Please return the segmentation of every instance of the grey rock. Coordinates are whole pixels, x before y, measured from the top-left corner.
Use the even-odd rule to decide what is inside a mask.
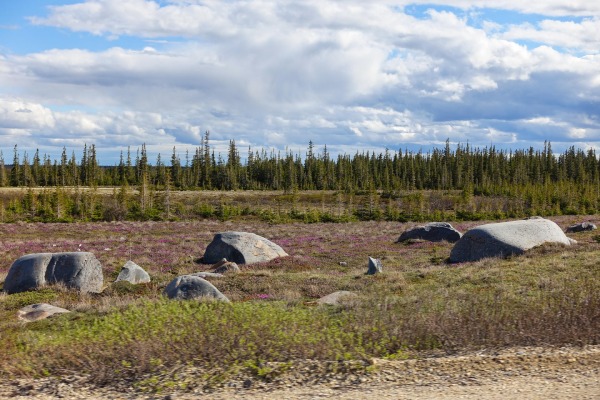
[[[100,263],[92,253],[86,252],[68,252],[66,253],[38,253],[26,255],[16,260],[10,268],[4,284],[4,291],[10,294],[31,290],[47,285],[61,283],[72,289],[76,289],[82,292],[98,292],[102,291],[103,281],[102,268]]]
[[[549,220],[541,218],[530,219],[482,225],[466,232],[453,248],[450,255],[450,262],[462,262],[475,261],[490,257],[507,257],[513,255],[519,255],[532,248],[547,243],[556,243],[566,245],[571,245],[571,241],[562,231],[558,225]]]
[[[147,283],[151,281],[150,275],[141,267],[132,261],[130,260],[125,263],[120,272],[115,282],[122,281],[127,281],[133,284]]]
[[[369,256],[369,261],[367,275],[373,275],[378,273],[382,273],[382,264],[381,260],[370,257]]]
[[[204,272],[200,272],[189,274],[192,276],[196,276],[204,279],[211,278],[220,278],[224,277],[224,275],[219,273],[210,272],[202,271]]]
[[[213,269],[213,272],[219,274],[232,274],[239,273],[240,269],[237,263],[231,262],[226,262]]]
[[[348,263],[346,262],[342,262],[344,261],[338,263],[338,264],[343,267],[347,267],[348,265]]]
[[[329,305],[338,305],[343,303],[357,298],[358,297],[356,293],[349,291],[337,291],[335,292],[320,298],[317,302],[318,304]]]
[[[596,230],[597,228],[595,224],[588,222],[583,222],[581,223],[572,225],[566,228],[566,232],[568,233],[588,231]]]
[[[221,293],[216,287],[206,280],[200,277],[191,275],[184,275],[176,278],[167,285],[164,292],[167,297],[171,299],[181,300],[202,299],[211,299],[220,301],[229,302],[226,296]]]
[[[454,228],[451,224],[443,222],[432,222],[422,226],[418,226],[403,232],[398,239],[397,242],[403,242],[409,240],[424,240],[434,242],[447,241],[453,243],[458,241],[462,236],[462,234]]]
[[[211,264],[215,263],[224,258],[238,264],[250,264],[260,262],[265,262],[280,257],[289,256],[281,247],[265,238],[253,233],[231,231],[219,233],[214,236],[213,240],[208,246],[203,257],[203,262]]]
[[[40,304],[35,304],[24,307],[18,310],[17,317],[25,322],[31,322],[48,318],[53,316],[59,314],[69,313],[71,311],[45,303],[38,303]]]

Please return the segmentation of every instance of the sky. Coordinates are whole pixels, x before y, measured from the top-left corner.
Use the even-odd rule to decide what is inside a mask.
[[[353,0],[0,0],[0,149],[10,163],[14,145],[22,152],[59,156],[63,148],[80,154],[84,145],[95,144],[101,164],[114,164],[129,145],[133,151],[145,143],[150,156],[170,157],[174,146],[180,156],[200,145],[205,131],[209,131],[212,148],[225,154],[229,140],[234,140],[243,158],[249,148],[305,152],[311,140],[319,151],[325,144],[331,155],[368,151],[427,150],[445,145],[445,140],[477,147],[494,146],[507,149],[540,148],[549,140],[556,152],[571,146],[600,149],[600,1],[583,0],[516,1],[512,0],[366,1]]]

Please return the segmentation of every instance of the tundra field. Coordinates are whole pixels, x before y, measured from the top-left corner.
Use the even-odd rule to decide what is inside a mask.
[[[103,265],[104,289],[100,294],[83,294],[56,286],[12,295],[0,293],[0,375],[5,382],[33,379],[76,379],[90,385],[107,386],[145,393],[196,393],[231,388],[275,387],[339,379],[342,385],[358,383],[375,374],[382,363],[400,360],[421,360],[437,356],[525,348],[596,347],[600,341],[600,235],[593,231],[567,234],[579,243],[572,246],[540,246],[521,256],[458,264],[447,263],[452,244],[427,242],[395,243],[402,231],[418,224],[382,221],[304,224],[304,223],[271,224],[256,219],[208,220],[168,222],[0,223],[0,283],[4,280],[12,262],[26,253],[85,251],[93,252]],[[230,230],[253,232],[279,244],[290,256],[242,267],[240,273],[210,280],[232,303],[167,300],[162,294],[165,285],[178,275],[209,270],[211,265],[201,264],[201,256],[215,233]],[[46,302],[74,312],[23,325],[16,317],[17,310],[27,305]],[[153,277],[150,284],[113,283],[123,264],[130,259],[142,267]],[[316,299],[339,290],[354,291],[359,297],[335,307],[317,305]],[[561,228],[582,221],[598,222],[597,215],[551,217]],[[366,275],[368,256],[381,259],[384,273],[372,276]],[[454,222],[453,226],[462,232],[486,222]],[[598,352],[578,368],[589,362],[598,374]],[[28,395],[16,383],[14,395]]]

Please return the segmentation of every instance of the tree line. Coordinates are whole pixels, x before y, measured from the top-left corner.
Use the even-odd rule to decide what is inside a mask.
[[[569,182],[585,185],[599,185],[600,162],[593,148],[586,151],[572,147],[559,154],[553,153],[550,142],[545,143],[543,149],[526,149],[506,150],[493,147],[473,148],[469,144],[452,146],[447,140],[444,147],[425,152],[387,150],[381,153],[358,151],[353,155],[343,154],[331,157],[325,145],[319,152],[310,141],[305,152],[254,150],[249,148],[243,162],[235,142],[231,139],[226,157],[211,148],[207,131],[201,146],[196,147],[193,154],[186,152],[183,161],[174,147],[169,161],[165,162],[159,153],[154,163],[149,162],[145,144],[137,149],[134,155],[129,147],[125,153],[121,152],[119,163],[113,166],[101,166],[98,161],[95,145],[84,146],[81,158],[77,159],[73,151],[69,157],[65,148],[59,160],[35,152],[32,157],[26,152],[21,154],[15,145],[12,164],[5,164],[4,156],[0,153],[0,186],[22,187],[89,186],[150,186],[183,190],[282,190],[288,192],[296,190],[339,190],[349,193],[359,191],[381,191],[388,193],[404,190],[464,190],[479,194],[503,194],[516,186],[555,184]]]
[[[586,151],[572,147],[561,153],[554,153],[549,141],[540,149],[502,150],[494,147],[474,148],[467,144],[452,145],[447,140],[445,146],[428,151],[386,151],[378,154],[364,151],[332,157],[325,146],[318,151],[311,141],[304,152],[254,150],[250,148],[244,160],[232,139],[225,157],[212,149],[207,131],[201,145],[182,160],[174,147],[169,161],[165,163],[159,153],[154,163],[149,162],[145,144],[132,153],[131,148],[121,153],[118,165],[100,166],[94,144],[84,147],[80,159],[63,149],[60,159],[55,160],[36,151],[32,157],[15,146],[12,164],[6,164],[0,151],[0,187],[22,187],[22,191],[0,191],[0,222],[25,221],[168,220],[173,219],[258,217],[272,222],[301,221],[307,222],[365,220],[384,220],[403,221],[500,219],[533,215],[590,214],[600,212],[600,163],[593,149]],[[245,198],[233,201],[228,196],[202,197],[201,192],[210,190],[231,191],[270,191],[251,203]],[[98,191],[99,186],[113,189]]]

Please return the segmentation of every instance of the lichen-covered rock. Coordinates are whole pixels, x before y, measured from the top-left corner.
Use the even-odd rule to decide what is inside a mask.
[[[209,264],[213,264],[224,258],[238,264],[250,264],[260,262],[265,262],[280,257],[289,256],[281,247],[265,238],[253,233],[231,231],[219,233],[214,236],[213,240],[208,246],[203,257],[203,262]]]
[[[229,302],[226,296],[221,293],[216,287],[206,280],[200,277],[191,275],[184,275],[176,278],[169,283],[165,289],[164,292],[167,297],[171,299],[181,300],[204,299],[211,299],[220,301]]]
[[[65,253],[36,253],[23,256],[16,260],[10,268],[4,284],[4,291],[10,294],[31,290],[47,285],[61,283],[69,288],[76,289],[82,292],[98,292],[102,291],[103,281],[102,268],[100,263],[92,253],[86,252],[67,252]]]
[[[133,284],[147,283],[151,281],[150,275],[141,267],[132,261],[130,260],[125,263],[120,272],[115,282],[122,281],[127,281]]]
[[[588,231],[596,230],[597,228],[595,224],[588,222],[583,222],[581,223],[572,225],[566,228],[566,232],[568,233]]]
[[[421,226],[414,227],[403,232],[398,239],[397,242],[403,242],[409,240],[422,240],[434,242],[447,241],[453,243],[457,241],[461,238],[462,234],[454,228],[451,224],[444,222],[432,222]]]
[[[373,275],[378,273],[382,273],[382,264],[381,260],[370,257],[369,258],[367,275]]]
[[[532,248],[547,243],[556,243],[566,245],[571,245],[571,240],[566,236],[558,225],[552,221],[541,218],[487,224],[476,227],[466,232],[453,248],[450,255],[450,262],[462,262],[475,261],[490,257],[507,257],[513,255],[519,255]]]
[[[35,304],[24,307],[18,310],[17,317],[21,320],[25,322],[31,322],[48,318],[53,316],[59,314],[69,313],[71,311],[58,307],[45,303],[38,303],[40,304]]]
[[[349,291],[345,291],[337,291],[328,295],[321,297],[317,302],[318,304],[323,305],[339,305],[345,302],[352,301],[358,297],[356,293]]]

